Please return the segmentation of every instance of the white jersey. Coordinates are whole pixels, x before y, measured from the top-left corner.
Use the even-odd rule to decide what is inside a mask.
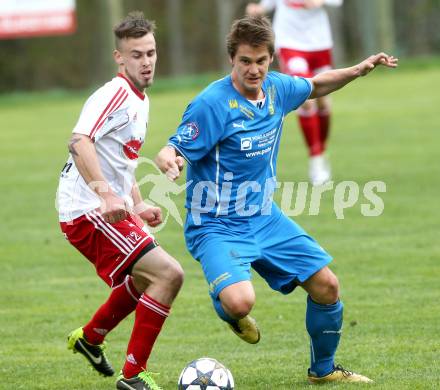
[[[101,170],[112,190],[119,196],[130,202],[135,170],[137,166],[138,153],[145,139],[149,110],[149,101],[147,96],[141,92],[126,78],[121,73],[117,76],[93,93],[86,102],[83,108],[78,121],[72,132],[88,135],[94,142]],[[57,195],[57,205],[60,222],[68,222],[100,206],[100,200],[96,193],[90,189],[76,168],[73,158],[70,154],[68,159],[61,173]]]
[[[263,0],[259,3],[268,11],[275,9],[273,24],[275,36],[275,45],[276,49],[284,48],[305,51],[317,51],[331,49],[333,45],[330,24],[326,10],[322,7],[310,9],[304,8],[304,0]],[[324,4],[336,6],[340,6],[344,0],[326,0]]]

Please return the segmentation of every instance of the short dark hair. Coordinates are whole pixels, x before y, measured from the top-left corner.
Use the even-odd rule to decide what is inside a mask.
[[[115,43],[117,48],[119,48],[121,39],[133,38],[139,38],[149,33],[154,33],[156,27],[155,22],[145,19],[143,12],[139,11],[133,11],[128,14],[127,17],[114,27],[113,31],[115,36]]]
[[[234,57],[240,44],[247,44],[253,47],[266,46],[271,56],[274,54],[274,34],[269,19],[263,16],[246,16],[240,19],[235,20],[227,37],[226,41],[228,54],[232,58]]]

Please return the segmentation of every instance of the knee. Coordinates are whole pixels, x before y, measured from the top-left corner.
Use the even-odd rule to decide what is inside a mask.
[[[318,100],[317,101],[317,107],[320,112],[325,112],[329,113],[331,110],[331,101],[329,97],[327,96],[316,99]]]
[[[230,298],[222,302],[226,310],[232,317],[237,318],[242,318],[249,314],[255,302],[255,298],[251,296],[243,297],[238,296]]]
[[[320,271],[311,278],[304,286],[305,289],[309,294],[314,301],[321,304],[332,304],[338,301],[339,297],[339,283],[336,275],[327,268]]]
[[[319,303],[328,304],[332,304],[338,301],[339,297],[339,283],[337,278],[335,275],[331,275],[326,281],[322,289],[321,295],[319,300],[322,301]]]
[[[143,277],[147,285],[152,285],[161,286],[164,290],[172,292],[175,294],[179,291],[183,283],[184,279],[184,272],[181,266],[175,259],[170,257],[162,262],[160,269],[157,273],[140,273],[139,276]]]
[[[182,268],[178,262],[174,260],[173,262],[168,263],[166,267],[164,267],[161,277],[163,283],[164,283],[170,287],[175,291],[180,290],[184,280],[184,272]]]
[[[304,102],[298,110],[299,114],[304,115],[310,115],[316,112],[317,108],[317,104],[315,100],[308,100]]]

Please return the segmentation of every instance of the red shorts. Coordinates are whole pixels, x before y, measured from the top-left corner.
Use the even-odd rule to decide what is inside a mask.
[[[112,224],[105,222],[100,213],[96,211],[92,211],[69,222],[60,222],[62,232],[64,233],[68,241],[77,249],[95,266],[97,274],[111,287],[121,283],[126,275],[127,270],[138,257],[140,255],[154,248],[157,244],[154,238],[148,231],[139,217],[130,214],[125,220]]]
[[[286,74],[299,76],[309,78],[317,74],[330,69],[333,67],[332,58],[332,53],[330,49],[318,51],[312,51],[308,52],[284,48],[278,50],[278,55],[281,72]]]

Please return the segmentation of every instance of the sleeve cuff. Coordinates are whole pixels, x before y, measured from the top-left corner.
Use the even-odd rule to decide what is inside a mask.
[[[171,142],[168,142],[167,146],[170,146],[177,150],[181,155],[187,162],[190,165],[192,165],[191,162],[184,152],[175,144]]]

